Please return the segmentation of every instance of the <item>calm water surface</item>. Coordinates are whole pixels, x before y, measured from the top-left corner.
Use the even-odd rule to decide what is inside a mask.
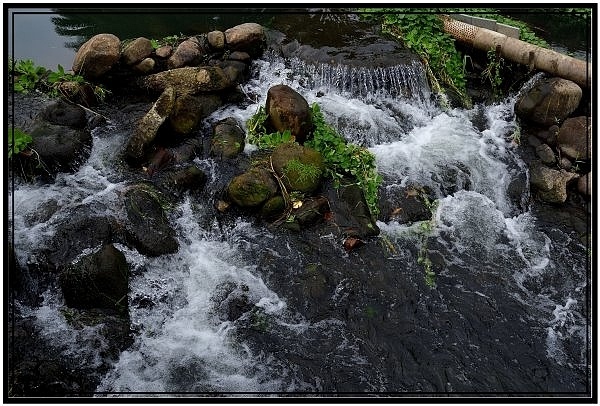
[[[216,30],[223,30],[244,22],[257,22],[284,32],[289,28],[296,37],[304,33],[298,31],[298,25],[291,22],[294,18],[271,9],[229,9],[225,10],[169,8],[155,9],[124,9],[28,8],[14,8],[9,11],[8,26],[8,35],[9,55],[16,59],[32,59],[38,64],[54,70],[59,63],[68,70],[72,64],[75,53],[78,47],[94,35],[101,33],[113,33],[122,40],[142,36],[149,38],[159,38],[176,34],[191,35]],[[551,20],[533,14],[515,16],[531,23],[535,32],[550,42],[553,49],[570,54],[581,59],[586,59],[586,49],[591,41],[585,27],[571,26],[567,31],[563,25],[553,24]],[[303,14],[307,12],[314,17],[309,9],[296,10]],[[544,20],[548,26],[544,26]]]

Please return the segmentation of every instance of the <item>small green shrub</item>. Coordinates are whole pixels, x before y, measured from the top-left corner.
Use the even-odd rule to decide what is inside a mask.
[[[9,74],[9,80],[12,80],[12,88],[17,93],[24,93],[36,89],[42,91],[52,97],[56,97],[61,96],[60,85],[66,82],[74,82],[83,85],[89,85],[92,87],[94,94],[98,100],[103,101],[110,91],[99,85],[94,85],[88,82],[81,76],[66,72],[59,63],[57,71],[52,71],[40,66],[36,66],[34,62],[30,60],[25,60],[15,61],[9,60],[10,69]]]
[[[40,81],[42,76],[46,73],[46,69],[40,66],[36,66],[33,61],[28,59],[29,60],[11,61],[10,65],[10,73],[14,74],[14,78],[13,87],[15,91],[19,93],[34,90],[36,86]]]
[[[501,87],[502,83],[502,69],[504,65],[504,59],[496,54],[496,52],[494,49],[490,49],[487,53],[487,67],[483,70],[481,74],[483,83],[484,82],[488,81],[492,89],[493,96],[497,99],[501,97],[502,95]]]
[[[292,141],[292,135],[290,131],[267,133],[266,125],[265,124],[268,116],[265,110],[264,106],[260,106],[257,112],[246,122],[247,130],[247,141],[252,144],[257,146],[261,149],[273,149],[279,145],[285,143]]]
[[[378,188],[382,180],[376,169],[375,157],[368,149],[349,143],[332,127],[326,122],[318,104],[314,103],[311,107],[313,126],[314,124],[313,137],[305,145],[318,151],[323,156],[326,167],[326,175],[332,177],[337,187],[340,181],[346,175],[351,175],[356,178],[358,186],[362,189],[371,214],[376,217],[379,213],[379,209],[377,205],[378,197]]]
[[[8,157],[12,158],[13,155],[18,154],[23,151],[27,149],[32,140],[31,136],[18,128],[8,128]]]

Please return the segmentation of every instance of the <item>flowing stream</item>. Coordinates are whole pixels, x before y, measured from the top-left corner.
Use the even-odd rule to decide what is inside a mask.
[[[178,253],[149,258],[122,244],[116,244],[131,266],[129,305],[134,341],[98,380],[97,394],[141,394],[323,392],[385,392],[390,393],[489,392],[585,392],[590,368],[589,285],[586,247],[568,230],[540,221],[530,203],[527,168],[512,140],[517,125],[513,110],[516,94],[491,106],[475,106],[472,110],[442,108],[429,91],[422,67],[414,63],[383,68],[332,67],[268,54],[253,63],[253,76],[242,88],[255,101],[246,107],[228,106],[211,115],[209,122],[232,116],[244,123],[265,101],[269,86],[288,83],[311,103],[318,102],[327,120],[349,140],[367,147],[375,154],[378,168],[384,179],[382,189],[390,194],[412,185],[429,188],[437,200],[431,221],[408,224],[379,220],[381,235],[354,252],[346,253],[335,236],[273,231],[247,217],[225,225],[214,218],[213,201],[223,182],[219,163],[207,156],[194,160],[209,176],[203,198],[187,196],[168,213],[180,246]],[[95,130],[91,156],[76,173],[59,175],[55,183],[41,186],[17,184],[9,196],[14,200],[13,218],[16,257],[25,265],[36,248],[50,244],[59,224],[75,207],[86,206],[91,212],[124,218],[122,194],[130,181],[116,162],[129,135],[118,116],[108,108],[109,122]],[[19,305],[21,313],[32,318],[56,351],[92,369],[100,363],[105,340],[94,327],[76,329],[65,320],[60,289],[49,288],[40,306]],[[233,321],[225,317],[228,302],[243,296],[254,307]],[[419,260],[424,247],[436,273],[433,286],[425,280],[425,271]],[[47,206],[55,207],[47,216],[39,213]]]

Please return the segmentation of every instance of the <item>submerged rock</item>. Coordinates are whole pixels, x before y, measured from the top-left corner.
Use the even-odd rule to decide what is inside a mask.
[[[411,223],[430,219],[432,214],[424,198],[429,198],[427,193],[423,188],[416,186],[401,187],[399,186],[391,185],[387,187],[380,188],[378,205],[380,210],[382,220],[386,222],[391,221],[395,221],[400,224]]]
[[[125,197],[125,208],[128,221],[125,227],[126,231],[127,240],[141,253],[148,256],[159,256],[165,254],[177,252],[179,246],[175,237],[175,232],[170,225],[162,205],[166,204],[164,199],[159,192],[150,185],[141,184],[133,187],[126,192]]]
[[[327,195],[332,213],[331,223],[336,225],[343,237],[355,237],[360,239],[378,235],[380,231],[375,221],[372,217],[364,197],[363,190],[349,179],[345,179],[338,189],[330,187],[326,188]]]
[[[197,191],[202,189],[206,183],[207,178],[204,172],[194,165],[190,165],[184,167],[174,168],[162,174],[157,182],[159,188],[165,192],[170,194],[176,197],[180,197],[185,191]]]
[[[211,148],[210,152],[212,156],[224,158],[233,158],[243,151],[245,146],[245,132],[236,120],[230,117],[220,121],[213,126],[213,136],[211,142]]]
[[[68,306],[81,309],[106,308],[121,314],[127,314],[128,302],[127,298],[128,288],[128,266],[124,255],[111,244],[104,246],[98,251],[83,258],[67,267],[60,275],[61,288],[66,302]]]

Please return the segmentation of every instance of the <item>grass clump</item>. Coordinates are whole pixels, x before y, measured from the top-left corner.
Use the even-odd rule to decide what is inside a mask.
[[[311,182],[319,178],[321,174],[321,169],[315,166],[316,165],[302,163],[299,159],[291,159],[287,164],[284,169],[284,174],[289,177],[293,175],[297,178],[297,182],[302,183],[307,182]]]

